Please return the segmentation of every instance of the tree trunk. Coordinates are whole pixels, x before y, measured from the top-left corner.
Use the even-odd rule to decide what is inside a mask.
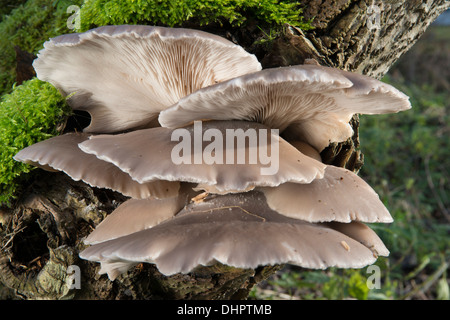
[[[81,182],[75,182],[62,173],[47,173],[36,169],[31,182],[13,208],[1,208],[0,213],[0,298],[51,299],[245,299],[254,285],[279,270],[281,266],[264,267],[253,270],[243,270],[221,265],[199,268],[186,275],[162,276],[152,264],[141,264],[112,282],[105,276],[98,276],[99,264],[78,259],[78,254],[83,248],[82,241],[102,219],[126,199],[119,194],[107,190],[92,188]],[[301,64],[308,58],[314,59],[320,64],[357,72],[380,79],[398,58],[409,49],[437,16],[450,6],[450,2],[442,0],[414,0],[354,1],[307,0],[301,1],[306,19],[314,18],[313,22],[314,30],[304,32],[287,24],[271,41],[255,42],[261,35],[256,26],[220,31],[256,55],[265,68]],[[363,158],[359,150],[358,129],[359,123],[356,115],[352,120],[355,135],[346,142],[332,145],[322,152],[324,162],[356,171],[362,166]]]

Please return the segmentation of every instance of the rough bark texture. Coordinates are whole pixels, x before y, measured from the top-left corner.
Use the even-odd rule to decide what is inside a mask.
[[[141,264],[112,282],[105,276],[98,276],[99,265],[78,259],[78,253],[83,247],[82,240],[104,217],[115,209],[126,198],[114,192],[92,188],[83,183],[73,181],[63,174],[47,173],[40,171],[34,176],[13,208],[0,208],[0,298],[51,299],[244,299],[254,285],[277,271],[281,266],[268,267],[252,270],[243,270],[220,265],[199,268],[190,274],[167,277],[160,274],[153,265]],[[381,78],[401,55],[409,49],[437,16],[450,6],[449,2],[444,0],[378,1],[313,0],[302,2],[306,19],[314,18],[314,30],[305,32],[286,25],[273,40],[256,42],[261,35],[256,26],[217,32],[235,41],[257,55],[265,68],[301,64],[308,58],[316,59],[320,64],[357,72]],[[362,166],[363,157],[359,150],[358,129],[359,123],[356,115],[352,121],[355,135],[344,143],[332,145],[322,152],[324,162],[357,171]],[[80,267],[80,289],[72,286],[77,270],[73,271],[70,266]],[[379,9],[368,9],[373,4]],[[218,31],[213,29],[206,30],[211,32]]]
[[[406,0],[371,0],[367,1],[325,0],[315,0],[311,1],[300,1],[304,7],[304,15],[306,19],[314,19],[312,24],[316,29],[303,33],[293,28],[287,28],[282,36],[273,43],[277,48],[269,54],[274,58],[262,60],[266,67],[273,67],[281,65],[301,64],[305,58],[315,58],[320,64],[335,67],[368,75],[377,78],[381,78],[399,57],[408,50],[425,31],[429,24],[435,20],[437,16],[450,6],[449,2],[444,0]]]

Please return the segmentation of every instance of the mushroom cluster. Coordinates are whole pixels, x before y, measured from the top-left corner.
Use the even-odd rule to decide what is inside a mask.
[[[262,70],[256,58],[238,46],[218,36],[195,30],[123,25],[102,27],[78,34],[63,35],[49,40],[33,64],[39,79],[50,82],[66,96],[73,110],[86,110],[92,117],[83,133],[67,133],[30,146],[18,152],[14,159],[49,170],[64,172],[75,180],[81,180],[94,187],[109,188],[130,197],[103,220],[85,240],[88,247],[79,254],[84,259],[101,263],[100,274],[107,273],[111,280],[141,262],[154,263],[162,274],[189,273],[198,266],[220,263],[239,268],[255,268],[259,266],[289,263],[307,268],[359,268],[371,264],[380,256],[387,256],[389,252],[378,236],[365,223],[388,223],[393,219],[374,190],[354,173],[346,169],[321,163],[320,152],[331,143],[344,141],[353,135],[349,122],[354,114],[394,113],[411,108],[408,97],[391,86],[365,76],[311,64]]]

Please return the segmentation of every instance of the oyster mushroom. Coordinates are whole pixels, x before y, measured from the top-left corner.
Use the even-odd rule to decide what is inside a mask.
[[[54,137],[32,145],[21,150],[14,157],[15,160],[33,165],[49,171],[60,171],[64,172],[76,181],[81,180],[94,187],[105,188],[111,189],[133,198],[139,199],[151,197],[161,198],[172,197],[178,194],[180,186],[179,182],[159,180],[142,184],[132,179],[129,175],[110,163],[103,161],[92,155],[84,152],[78,148],[78,144],[89,139],[90,135],[85,133],[70,133]]]
[[[199,184],[199,188],[212,193],[245,192],[252,189],[256,186],[276,186],[289,181],[308,183],[315,179],[323,176],[324,164],[304,155],[266,127],[260,124],[243,121],[209,121],[202,123],[198,123],[181,129],[155,128],[145,129],[117,135],[98,135],[78,145],[85,152],[94,155],[100,159],[111,163],[130,175],[133,179],[140,183],[150,182],[160,179],[170,181],[181,181]],[[264,163],[260,153],[266,155],[269,148],[273,154],[272,163]],[[246,138],[247,133],[252,134],[257,139],[253,145]],[[262,176],[263,169],[273,168],[278,170]],[[243,155],[244,161],[238,164],[239,154]],[[181,143],[187,148],[183,151],[179,147]],[[250,159],[250,154],[255,155],[253,164]],[[184,162],[179,157],[179,153],[183,153]],[[189,141],[178,139],[182,136]],[[236,138],[238,142],[231,144]],[[239,141],[243,142],[241,147]],[[213,159],[211,163],[207,162]]]
[[[356,113],[372,114],[396,112],[410,108],[408,97],[392,87],[367,77],[335,69],[312,65],[263,70],[254,56],[224,39],[198,31],[144,26],[106,26],[83,33],[60,36],[47,42],[34,64],[39,78],[51,82],[65,94],[73,108],[88,111],[93,118],[85,132],[105,133],[100,135],[69,134],[47,140],[19,152],[15,158],[50,170],[64,171],[76,180],[80,179],[92,185],[118,190],[135,198],[125,202],[106,218],[85,241],[89,247],[79,254],[84,259],[100,262],[101,271],[113,279],[137,263],[154,263],[163,274],[187,273],[199,266],[220,263],[239,268],[255,268],[259,266],[289,263],[308,268],[325,268],[330,267],[359,268],[374,262],[378,255],[388,255],[389,251],[378,237],[364,222],[389,222],[393,219],[374,191],[357,175],[345,169],[322,164],[319,152],[331,143],[344,141],[353,134],[348,120]]]
[[[407,96],[391,86],[369,77],[332,68],[313,65],[300,65],[296,66],[268,69],[245,75],[201,89],[181,99],[173,105],[160,113],[159,121],[162,126],[172,128],[183,126],[197,120],[243,120],[261,123],[271,128],[279,129],[281,134],[289,141],[298,140],[308,143],[320,152],[332,142],[342,142],[352,136],[353,132],[349,122],[354,113],[369,114],[392,113],[408,109],[411,107]]]
[[[261,66],[255,56],[248,53],[239,46],[221,37],[200,31],[185,29],[132,25],[98,27],[83,33],[62,35],[51,39],[45,43],[33,65],[39,79],[50,82],[65,95],[71,95],[68,101],[72,108],[89,112],[92,118],[89,126],[84,129],[85,132],[108,133],[143,127],[158,126],[157,118],[160,111],[175,103],[181,98],[201,88],[248,73],[261,70]]]
[[[365,181],[352,171],[331,165],[327,165],[324,172],[323,178],[314,180],[308,184],[285,183],[275,188],[258,188],[265,196],[269,207],[283,215],[311,222],[327,222],[332,221],[348,223],[354,221],[360,221],[370,223],[376,222],[389,223],[393,221],[389,212],[380,199],[378,195]],[[306,143],[299,141],[294,141],[290,143],[304,154],[321,162],[321,157],[318,151]]]
[[[152,198],[142,199],[130,199],[124,202],[96,227],[94,231],[89,234],[83,243],[91,245],[118,238],[126,235],[153,227],[174,216],[182,209],[191,202],[197,193],[193,191],[191,185],[183,183],[178,194],[172,197],[167,197],[163,199]]]
[[[266,196],[269,207],[286,216],[312,222],[319,222],[334,221],[343,222],[360,221],[370,223],[378,222],[389,223],[393,221],[389,212],[380,199],[378,195],[364,180],[354,173],[346,169],[332,166],[326,166],[323,179],[316,179],[308,184],[286,183],[274,188],[267,187],[261,188],[257,188]]]
[[[270,265],[288,263],[308,268],[322,269],[333,266],[347,268],[360,268],[374,262],[377,256],[373,253],[384,254],[388,250],[370,229],[358,228],[357,232],[353,230],[353,225],[348,224],[342,233],[338,227],[312,223],[283,216],[269,208],[262,193],[255,191],[245,193],[211,196],[207,201],[189,204],[175,216],[153,227],[90,246],[79,254],[81,258],[101,263],[100,274],[107,273],[112,280],[138,263],[154,263],[162,274],[169,275],[180,273],[187,273],[202,265],[210,265],[217,262],[239,268],[255,268],[262,265]],[[361,243],[360,238],[367,238],[364,233],[370,234],[371,240]]]

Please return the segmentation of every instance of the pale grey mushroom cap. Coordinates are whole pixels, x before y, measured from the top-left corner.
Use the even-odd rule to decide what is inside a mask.
[[[107,133],[123,131],[127,129],[150,126],[157,126],[157,117],[159,112],[195,90],[248,73],[261,70],[261,66],[254,55],[247,53],[244,49],[221,37],[204,32],[195,30],[133,25],[99,27],[83,33],[62,35],[47,41],[33,64],[39,79],[50,82],[65,95],[72,95],[68,101],[73,109],[85,110],[91,114],[92,118],[91,124],[85,129],[86,132]]]
[[[258,188],[264,194],[267,199],[268,206],[272,209],[286,216],[311,222],[323,222],[332,221],[343,222],[360,221],[370,223],[380,222],[385,223],[391,223],[393,219],[389,212],[377,194],[364,180],[354,173],[344,168],[332,166],[327,166],[324,175],[323,179],[316,179],[309,184],[285,183],[277,187],[269,188],[271,187]]]
[[[89,139],[90,135],[85,133],[70,133],[50,138],[25,148],[18,152],[14,157],[15,160],[30,164],[47,170],[64,172],[74,180],[77,181],[81,180],[94,187],[113,189],[127,196],[138,199],[150,197],[162,198],[176,196],[180,187],[179,182],[171,181],[156,181],[142,184],[135,181],[127,174],[112,164],[101,160],[93,155],[83,152],[77,145]]]
[[[362,244],[368,248],[371,249],[375,257],[382,256],[388,257],[390,253],[382,241],[379,237],[370,227],[363,223],[355,221],[348,223],[331,222],[323,224],[342,233],[354,239]]]
[[[181,99],[171,107],[161,112],[158,120],[162,126],[171,128],[183,126],[195,120],[244,120],[262,123],[271,128],[276,128],[293,140],[301,140],[321,151],[332,142],[342,142],[351,136],[353,132],[349,122],[354,113],[371,114],[391,113],[409,109],[411,107],[407,96],[391,86],[369,77],[332,68],[312,65],[295,66],[267,69],[239,77],[201,89]]]
[[[306,155],[318,161],[322,162],[322,158],[319,152],[310,145],[305,142],[297,140],[289,141],[289,143],[301,152]]]
[[[154,263],[162,274],[168,275],[191,272],[197,266],[210,265],[216,262],[239,268],[255,268],[262,265],[271,265],[289,263],[307,268],[322,269],[333,266],[348,268],[360,268],[375,262],[374,248],[368,248],[358,240],[325,225],[311,223],[286,217],[268,208],[263,195],[255,190],[245,193],[214,196],[202,202],[189,205],[174,217],[154,227],[119,238],[94,245],[81,252],[80,258],[101,263],[100,273],[107,273],[111,280],[140,262]]]
[[[243,121],[209,121],[178,129],[158,128],[145,129],[117,135],[98,135],[78,145],[84,152],[95,155],[100,159],[111,163],[130,175],[133,179],[141,183],[157,180],[180,181],[195,183],[208,192],[216,193],[222,193],[248,191],[256,186],[276,186],[286,182],[308,183],[317,178],[323,178],[324,164],[304,155],[266,127],[260,124]],[[243,140],[246,132],[258,137],[256,143],[250,143],[247,138],[244,148],[239,147],[239,142],[235,140],[234,147],[227,147],[227,141],[232,141],[228,130],[237,134],[238,138]],[[278,157],[275,152],[271,163],[265,163],[260,156],[265,145],[268,150],[276,150],[276,141],[278,141]],[[206,141],[205,136],[207,132],[216,134],[217,142],[222,139],[222,143],[214,148],[209,148],[216,140]],[[187,152],[189,162],[181,163],[176,163],[174,158]],[[187,141],[190,151],[179,151],[178,146]],[[245,153],[245,160],[243,164],[238,163],[236,156]],[[214,153],[217,157],[214,162],[209,163],[205,160]],[[229,163],[225,157],[229,154],[234,154],[233,161]],[[269,169],[269,174],[262,175],[263,169]],[[250,154],[254,155],[254,163],[250,163]],[[199,161],[194,160],[196,156],[200,156]],[[259,140],[260,135],[265,138]],[[220,164],[218,159],[222,159]]]
[[[355,173],[343,168],[327,165],[322,179],[316,179],[306,186],[294,183],[286,183],[274,188],[265,187],[257,189],[264,193],[269,207],[283,215],[311,222],[321,222],[334,221],[347,223],[353,221],[359,221],[371,223],[376,222],[391,223],[393,219],[375,191],[361,178]],[[308,144],[300,141],[289,142],[304,154],[321,162],[320,154]]]
[[[149,198],[147,199],[130,199],[121,204],[119,207],[106,217],[84,241],[85,244],[92,245],[114,239],[153,227],[172,217],[185,207],[197,193],[192,190],[192,185],[188,184],[182,184],[179,193],[175,196],[162,199]]]

